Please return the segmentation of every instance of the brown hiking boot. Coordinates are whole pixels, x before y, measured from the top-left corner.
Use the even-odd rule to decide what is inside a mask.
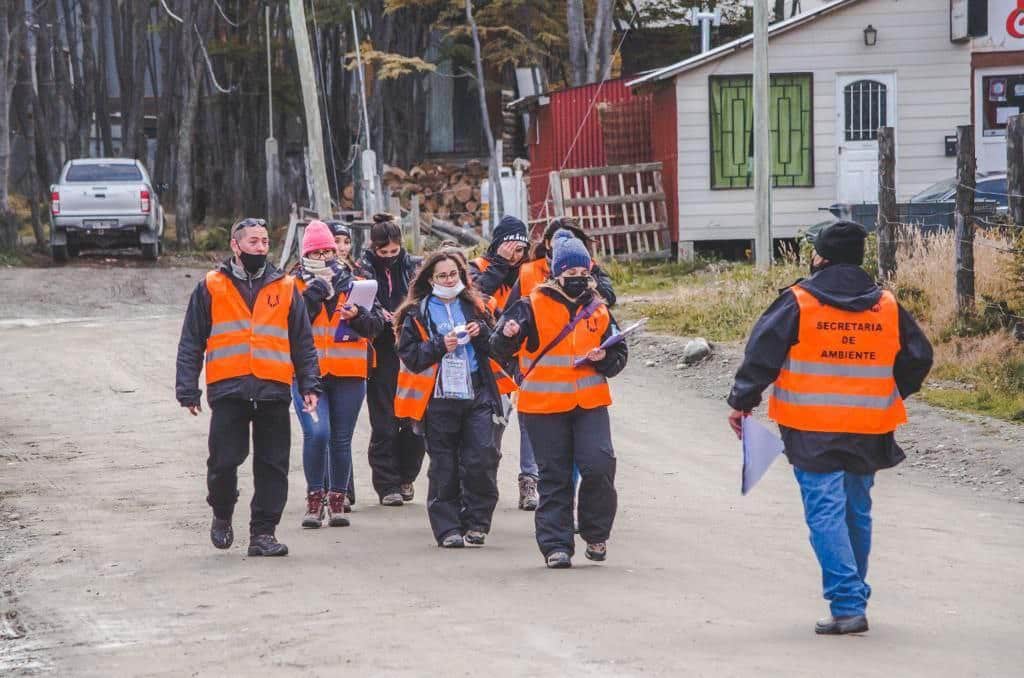
[[[519,475],[519,502],[518,506],[520,510],[529,511],[536,511],[539,501],[537,479],[531,476],[525,475]]]
[[[322,527],[325,511],[324,507],[325,495],[324,490],[318,490],[307,493],[307,510],[302,520],[302,527],[315,529]]]
[[[344,492],[338,492],[330,491],[327,496],[327,511],[328,525],[332,527],[341,527],[350,525],[350,520],[344,516],[346,496]]]

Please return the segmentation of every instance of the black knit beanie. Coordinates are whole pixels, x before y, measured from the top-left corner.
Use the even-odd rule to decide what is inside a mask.
[[[813,244],[815,251],[823,258],[833,263],[840,263],[851,264],[859,266],[863,264],[865,253],[865,241],[867,237],[867,231],[861,224],[849,221],[838,221],[822,229],[815,238]]]

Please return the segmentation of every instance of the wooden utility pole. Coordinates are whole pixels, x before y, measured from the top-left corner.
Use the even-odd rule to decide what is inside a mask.
[[[768,0],[754,0],[753,90],[754,144],[753,155],[754,159],[753,178],[755,199],[754,212],[755,238],[755,263],[760,270],[770,269],[773,257],[771,227],[771,160],[770,156],[768,39],[769,15]]]
[[[290,14],[296,50],[305,115],[310,170],[312,175],[310,183],[313,188],[312,207],[321,219],[330,219],[333,215],[324,151],[323,136],[314,67],[303,4],[303,0],[289,0]]]
[[[974,240],[974,226],[973,217],[975,197],[976,173],[976,163],[973,124],[957,127],[957,187],[954,218],[955,224],[956,248],[955,246],[956,293],[958,316],[963,319],[973,314],[975,307]]]
[[[1007,192],[1009,196],[1009,215],[1014,224],[1020,227],[1024,227],[1024,115],[1018,115],[1009,118],[1007,128]]]
[[[877,218],[878,236],[878,256],[879,270],[882,280],[888,280],[894,277],[896,272],[896,251],[895,230],[898,223],[897,203],[895,189],[895,136],[893,127],[883,127],[878,129],[878,214]]]

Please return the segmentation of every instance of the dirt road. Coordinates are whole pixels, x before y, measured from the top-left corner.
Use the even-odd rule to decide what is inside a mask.
[[[1019,676],[1024,665],[1024,585],[1019,573],[1024,556],[1024,504],[946,484],[911,466],[881,475],[877,486],[871,633],[861,638],[814,637],[812,622],[826,612],[790,469],[779,462],[750,497],[738,496],[738,450],[724,422],[725,403],[701,396],[669,369],[650,369],[638,360],[614,383],[613,427],[619,459],[620,510],[607,563],[596,567],[581,557],[573,571],[546,571],[533,541],[531,515],[514,510],[518,431],[508,430],[500,480],[503,493],[487,548],[452,552],[433,547],[423,505],[424,477],[415,504],[392,510],[369,504],[365,414],[356,435],[359,502],[350,528],[299,530],[303,488],[298,427],[293,427],[291,499],[278,535],[293,551],[287,559],[247,559],[244,534],[228,553],[210,547],[204,481],[207,416],[188,418],[173,400],[173,361],[183,303],[200,272],[170,269],[0,270],[0,386],[4,395],[0,426],[0,675],[86,676],[348,675],[633,676],[818,676],[836,673],[863,676]],[[243,533],[251,481],[244,473],[237,528]]]

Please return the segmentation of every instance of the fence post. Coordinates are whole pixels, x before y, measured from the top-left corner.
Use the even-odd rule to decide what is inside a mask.
[[[410,219],[413,228],[412,233],[413,253],[417,255],[421,254],[422,249],[421,240],[421,226],[420,203],[420,196],[416,194],[411,195],[410,214]]]
[[[559,171],[551,171],[549,174],[549,189],[551,202],[555,216],[560,217],[565,216],[564,204],[563,203],[564,198],[562,188],[561,177]]]
[[[955,252],[956,262],[956,293],[958,316],[962,319],[974,313],[975,297],[974,249],[974,224],[973,217],[975,198],[976,163],[973,124],[957,127],[957,187],[954,218],[956,242]]]
[[[1024,227],[1024,115],[1017,115],[1009,118],[1007,126],[1007,192],[1009,196],[1009,214],[1014,224],[1020,227]]]
[[[881,127],[878,131],[878,213],[877,219],[879,272],[883,281],[894,277],[896,273],[896,251],[895,230],[898,223],[898,218],[895,188],[895,144],[894,127]]]

